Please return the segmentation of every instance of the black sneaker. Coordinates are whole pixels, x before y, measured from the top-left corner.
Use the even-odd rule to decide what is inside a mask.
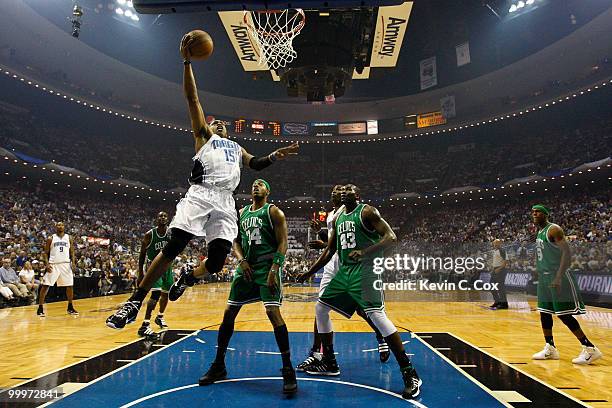
[[[213,362],[207,373],[202,376],[199,380],[199,385],[202,386],[211,384],[217,381],[223,380],[227,378],[227,371],[224,363],[219,363]]]
[[[281,371],[283,378],[283,394],[293,394],[297,392],[297,384],[296,373],[292,367],[282,367]]]
[[[143,302],[137,301],[127,301],[123,306],[106,320],[106,325],[111,328],[116,329],[122,329],[127,324],[133,323],[135,321],[142,303]]]
[[[316,361],[320,361],[322,357],[322,354],[318,352],[315,352],[311,350],[309,353],[308,357],[301,363],[296,366],[296,371],[300,372],[304,372],[305,367],[306,367],[315,362]]]
[[[507,302],[503,302],[505,303],[498,303],[497,307],[496,305],[496,310],[508,309],[509,307]]]
[[[383,363],[387,362],[389,360],[391,353],[388,345],[384,339],[382,339],[378,344],[378,349],[380,361]]]
[[[39,305],[37,311],[37,316],[41,317],[45,317],[45,313],[42,305]]]
[[[164,317],[158,315],[155,319],[154,321],[161,329],[165,329],[169,327],[168,326],[165,321]]]
[[[314,375],[329,376],[338,376],[340,373],[339,367],[335,358],[327,358],[324,356],[320,361],[316,361],[303,369],[308,374]]]
[[[419,377],[416,371],[413,366],[409,366],[401,370],[404,383],[405,387],[401,396],[405,399],[410,399],[414,398],[418,396],[420,392],[420,386],[422,385],[422,381]]]
[[[157,335],[157,334],[150,326],[150,324],[146,324],[144,322],[138,330],[138,335],[142,337],[153,337]]]
[[[499,303],[498,302],[494,302],[493,304],[489,306],[489,309],[491,309],[495,310],[497,307]]]
[[[76,311],[72,305],[68,305],[67,312],[70,315],[78,316],[79,315],[78,311]]]
[[[176,301],[185,291],[189,287],[193,286],[194,284],[195,277],[191,276],[192,272],[186,270],[181,273],[179,277],[172,285],[169,290],[168,297],[170,301]]]

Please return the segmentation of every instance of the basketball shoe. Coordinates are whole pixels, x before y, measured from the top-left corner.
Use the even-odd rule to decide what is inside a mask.
[[[537,353],[533,354],[532,359],[535,360],[548,360],[546,359],[558,360],[560,357],[559,351],[556,348],[556,347],[548,343],[546,343],[544,349],[541,351]]]
[[[591,347],[583,346],[582,350],[578,357],[573,359],[572,363],[580,365],[586,365],[590,364],[599,359],[604,355],[597,347]]]
[[[420,386],[422,385],[422,381],[413,367],[410,365],[401,370],[405,388],[402,393],[402,397],[405,399],[410,399],[414,398],[418,396],[420,392]]]
[[[331,376],[337,376],[341,373],[335,357],[329,358],[323,356],[321,360],[317,360],[303,369],[305,372],[312,375]]]
[[[282,367],[281,371],[283,378],[283,394],[293,394],[297,392],[297,383],[296,374],[292,367]]]
[[[300,372],[304,372],[305,367],[306,367],[315,362],[316,361],[320,361],[322,358],[322,353],[313,351],[311,350],[309,353],[307,358],[301,363],[296,366],[296,371]]]
[[[207,373],[202,376],[199,380],[199,385],[202,386],[211,384],[217,381],[223,380],[227,378],[227,371],[224,363],[219,363],[213,362]]]
[[[179,277],[172,285],[169,290],[168,297],[170,301],[176,301],[185,291],[188,287],[192,287],[198,280],[193,276],[191,269],[190,271],[184,270],[186,271],[182,271]]]
[[[114,329],[122,329],[127,324],[133,323],[135,321],[142,303],[141,301],[132,300],[128,300],[123,306],[112,315],[106,319],[106,324],[107,326]]]
[[[155,319],[154,321],[161,329],[165,329],[169,327],[168,326],[163,316],[158,315]]]

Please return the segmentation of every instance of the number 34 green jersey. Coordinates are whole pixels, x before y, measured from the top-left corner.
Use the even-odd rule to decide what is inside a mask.
[[[244,207],[240,216],[239,227],[239,235],[244,257],[250,265],[254,265],[266,261],[271,262],[278,247],[278,245],[274,231],[270,213],[271,204],[267,203],[262,207],[254,212],[251,205]]]

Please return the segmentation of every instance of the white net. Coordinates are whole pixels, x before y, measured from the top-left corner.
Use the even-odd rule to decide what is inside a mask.
[[[248,28],[251,35],[254,39],[259,50],[259,65],[267,64],[269,68],[275,70],[279,68],[284,67],[290,63],[297,57],[297,53],[294,49],[292,44],[293,40],[300,32],[305,23],[305,15],[302,9],[284,9],[286,10],[264,11],[244,11],[244,20]]]

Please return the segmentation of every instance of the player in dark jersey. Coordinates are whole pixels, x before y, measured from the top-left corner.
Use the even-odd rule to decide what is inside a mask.
[[[270,186],[264,179],[256,179],[252,186],[252,204],[241,209],[239,223],[239,235],[234,241],[233,250],[239,261],[231,286],[228,302],[218,334],[217,355],[209,370],[199,381],[199,385],[207,385],[226,378],[225,355],[231,337],[233,333],[235,320],[242,306],[249,303],[263,301],[267,315],[274,329],[275,336],[282,358],[283,394],[293,394],[298,390],[295,372],[291,364],[288,331],[280,312],[282,297],[282,269],[288,244],[286,219],[282,211],[275,206],[268,203],[267,199],[270,193]]]
[[[137,332],[141,336],[153,336],[157,334],[151,329],[150,324],[151,314],[159,301],[159,312],[155,319],[155,323],[161,328],[164,329],[168,327],[163,316],[168,303],[168,292],[174,281],[174,276],[171,264],[161,277],[153,284],[144,319],[142,325]],[[137,284],[141,282],[147,267],[168,242],[170,238],[168,232],[168,214],[162,211],[158,213],[156,220],[156,226],[147,232],[142,241],[139,257]]]
[[[341,202],[341,192],[344,186],[340,185],[335,185],[332,190],[331,195],[331,203],[333,207],[332,211],[327,214],[327,230],[322,230],[318,221],[312,220],[311,227],[319,233],[319,240],[309,241],[308,246],[312,249],[325,249],[333,228],[336,217],[344,211],[344,207]],[[302,372],[309,365],[322,358],[321,350],[322,346],[321,339],[317,329],[316,318],[314,324],[314,339],[313,344],[305,360],[296,366],[296,370]],[[386,362],[390,357],[390,351],[388,345],[372,321],[367,316],[361,308],[357,308],[356,313],[366,321],[375,332],[378,344],[379,358],[381,362]],[[336,252],[330,262],[324,266],[319,288],[319,295],[323,293],[329,283],[337,273],[339,266],[338,255]]]
[[[568,270],[571,263],[571,251],[563,231],[560,226],[548,221],[550,210],[542,204],[532,206],[531,213],[534,223],[538,229],[536,240],[536,267],[538,275],[538,283],[537,290],[541,324],[546,344],[544,349],[531,357],[536,360],[559,359],[559,353],[555,346],[552,333],[553,323],[552,314],[556,315],[570,330],[581,343],[583,348],[578,357],[572,360],[573,364],[587,365],[602,357],[601,351],[590,342],[582,330],[578,321],[572,316],[586,313],[585,307],[580,295],[575,279]]]
[[[306,367],[303,371],[313,375],[339,375],[340,371],[334,355],[333,344],[333,330],[329,312],[333,309],[349,319],[359,306],[374,323],[385,339],[399,364],[405,387],[402,394],[404,398],[413,398],[419,395],[422,382],[407,355],[400,336],[396,328],[386,315],[384,308],[384,295],[381,289],[376,291],[374,281],[378,278],[373,269],[373,259],[384,256],[384,251],[394,245],[397,239],[395,234],[389,225],[381,216],[376,208],[359,202],[359,188],[350,184],[344,187],[341,193],[342,202],[346,210],[337,217],[327,246],[319,258],[301,278],[312,275],[330,260],[334,253],[338,252],[340,266],[338,272],[320,296],[316,306],[316,317],[318,330],[323,344],[323,358]]]

